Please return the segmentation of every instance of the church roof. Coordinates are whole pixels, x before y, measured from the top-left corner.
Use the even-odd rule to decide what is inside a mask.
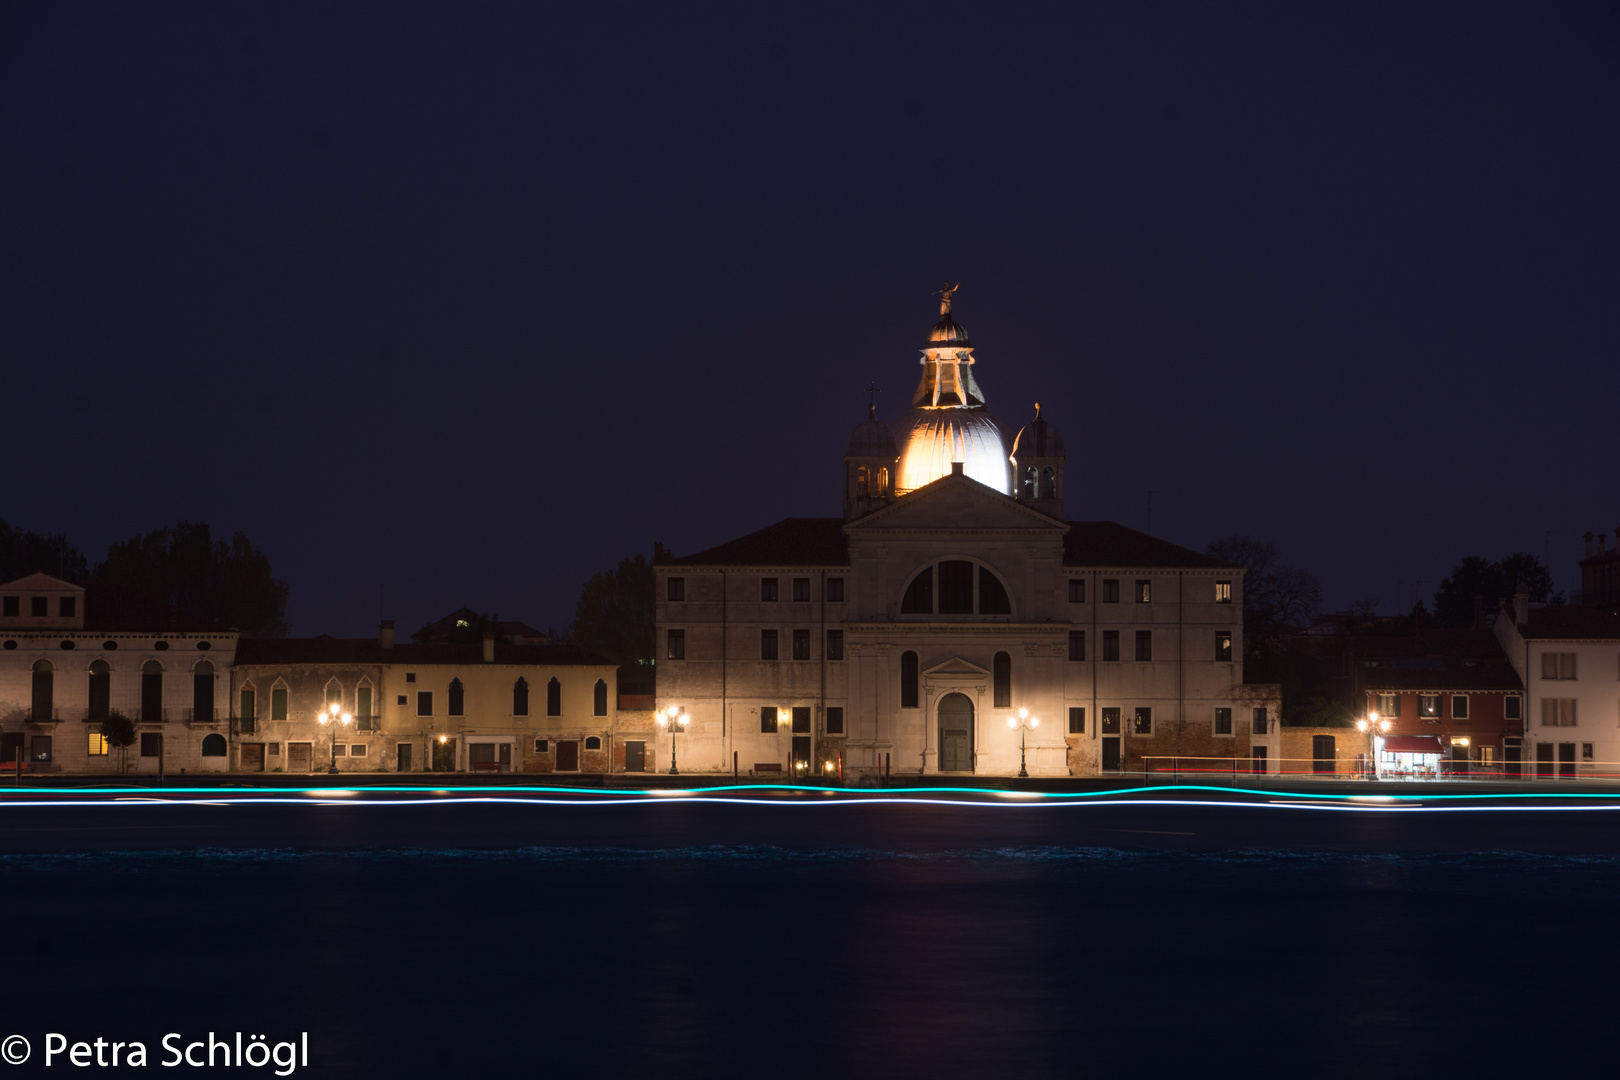
[[[235,660],[237,665],[348,664],[480,665],[484,663],[482,643],[452,644],[401,644],[385,649],[376,638],[342,639],[323,635],[312,638],[246,638],[238,642]],[[612,661],[579,646],[556,643],[514,645],[495,644],[494,663],[508,665],[571,665],[612,666]]]
[[[848,543],[842,529],[845,522],[842,518],[787,518],[765,528],[692,555],[663,558],[662,563],[672,565],[829,566],[849,566]]]
[[[1079,522],[1070,520],[1064,539],[1064,566],[1242,569],[1236,565],[1207,554],[1200,553],[1109,521]]]

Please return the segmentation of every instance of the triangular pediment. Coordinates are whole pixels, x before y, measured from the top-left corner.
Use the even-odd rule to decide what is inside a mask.
[[[1009,531],[1060,536],[1067,531],[1068,525],[1031,508],[964,475],[952,474],[899,498],[890,505],[847,524],[844,531],[851,536],[892,531],[935,530],[976,530]]]
[[[988,677],[990,672],[959,657],[953,657],[943,663],[925,670],[923,674],[929,676],[969,676]]]
[[[14,589],[20,591],[32,590],[57,592],[68,591],[83,591],[83,587],[42,572],[36,572],[14,580],[0,584],[0,588]]]

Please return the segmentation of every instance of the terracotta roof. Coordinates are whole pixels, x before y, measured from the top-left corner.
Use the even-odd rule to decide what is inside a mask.
[[[664,565],[823,566],[848,566],[850,562],[843,518],[787,518],[763,529],[691,555],[676,557],[665,555],[659,562]]]
[[[235,659],[236,665],[351,664],[477,665],[484,662],[482,643],[422,645],[407,643],[386,650],[374,638],[346,639],[322,636],[314,638],[246,639],[238,643]],[[542,644],[495,645],[494,663],[512,665],[580,665],[613,666],[611,661],[578,646],[555,643]]]
[[[1207,554],[1197,552],[1109,521],[1082,522],[1069,521],[1069,532],[1065,535],[1063,564],[1067,566],[1108,567],[1242,569],[1236,565]]]
[[[1609,607],[1585,607],[1570,605],[1550,605],[1530,608],[1528,628],[1519,628],[1524,637],[1530,639],[1620,639],[1620,610]]]

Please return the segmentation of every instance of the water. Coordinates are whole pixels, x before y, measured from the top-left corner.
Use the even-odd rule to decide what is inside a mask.
[[[142,1040],[155,1048],[163,1033],[310,1032],[311,1076],[684,1076],[1496,1075],[1547,1071],[1551,1047],[1524,1020],[1556,1016],[1558,1073],[1598,1058],[1613,1006],[1613,898],[1620,890],[1620,856],[1603,815],[1561,817],[1552,843],[1545,818],[1425,822],[1188,809],[1077,814],[888,807],[793,814],[742,807],[555,808],[182,808],[119,815],[88,809],[10,819],[0,870],[10,942],[6,1031]]]

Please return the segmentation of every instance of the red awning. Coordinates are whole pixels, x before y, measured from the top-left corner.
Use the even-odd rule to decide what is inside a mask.
[[[1434,736],[1389,736],[1384,739],[1383,752],[1394,753],[1443,754],[1443,749],[1439,738]]]

